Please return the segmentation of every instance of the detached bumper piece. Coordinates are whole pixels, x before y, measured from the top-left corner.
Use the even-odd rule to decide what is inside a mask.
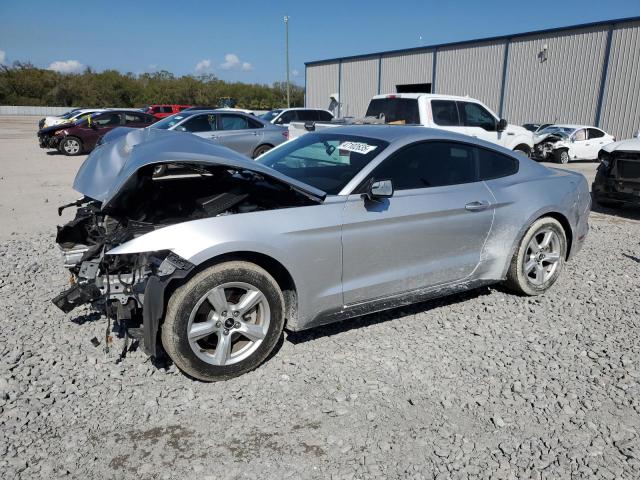
[[[65,313],[68,313],[78,306],[90,302],[96,301],[102,297],[102,293],[95,283],[89,283],[83,284],[77,283],[54,298],[52,302]]]

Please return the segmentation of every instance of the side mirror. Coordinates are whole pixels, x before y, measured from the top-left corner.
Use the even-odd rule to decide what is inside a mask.
[[[498,122],[497,127],[497,131],[503,131],[507,129],[508,123],[506,119],[500,119]]]
[[[283,120],[281,116],[280,118],[276,119],[274,123],[279,125],[282,124],[283,124]]]
[[[384,198],[389,198],[393,196],[394,190],[392,180],[388,179],[384,180],[372,180],[367,187],[367,190],[364,196],[369,200],[374,201]]]

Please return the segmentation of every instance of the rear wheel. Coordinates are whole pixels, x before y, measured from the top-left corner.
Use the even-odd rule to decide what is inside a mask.
[[[507,275],[506,285],[515,292],[525,295],[540,295],[550,288],[557,280],[563,268],[567,250],[567,244],[566,235],[562,226],[558,221],[550,217],[544,217],[534,222],[522,239],[512,259]]]
[[[60,143],[59,148],[60,152],[66,154],[64,155],[73,156],[81,154],[83,149],[81,139],[74,137],[70,136],[64,138]]]
[[[284,299],[276,282],[270,274],[256,265],[246,262],[225,262],[211,267],[198,274],[174,292],[168,303],[165,321],[162,327],[162,343],[169,356],[181,370],[198,379],[205,381],[216,381],[229,379],[254,369],[262,363],[276,346],[284,327]]]
[[[257,147],[253,154],[253,158],[256,158],[273,148],[273,146],[264,144],[266,145],[261,145]]]

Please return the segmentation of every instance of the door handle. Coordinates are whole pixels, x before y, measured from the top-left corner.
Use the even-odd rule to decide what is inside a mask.
[[[254,132],[251,133],[255,136],[259,135],[258,134],[258,133],[254,131]]]
[[[488,209],[490,205],[491,204],[487,201],[476,201],[465,204],[465,209],[469,211],[482,211]]]
[[[216,135],[211,135],[210,138],[212,139],[216,139],[219,137]]]

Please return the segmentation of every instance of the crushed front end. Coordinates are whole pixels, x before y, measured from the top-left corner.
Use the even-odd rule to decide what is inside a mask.
[[[600,163],[592,187],[592,191],[596,200],[603,204],[620,205],[625,204],[640,205],[640,151],[614,150],[610,152],[601,149],[599,156]]]
[[[78,207],[75,218],[64,226],[58,228],[56,240],[62,252],[64,266],[69,269],[71,286],[53,299],[53,303],[66,313],[83,304],[89,304],[101,313],[117,322],[130,336],[141,340],[142,348],[149,354],[156,354],[155,335],[145,333],[144,307],[147,302],[149,281],[153,278],[151,290],[161,295],[154,300],[156,304],[149,312],[162,312],[163,304],[157,305],[158,298],[163,299],[164,288],[171,279],[185,276],[194,266],[169,251],[165,251],[128,255],[106,255],[110,249],[154,229],[154,225],[124,218],[116,218],[103,213],[99,202],[86,198],[72,204]]]

